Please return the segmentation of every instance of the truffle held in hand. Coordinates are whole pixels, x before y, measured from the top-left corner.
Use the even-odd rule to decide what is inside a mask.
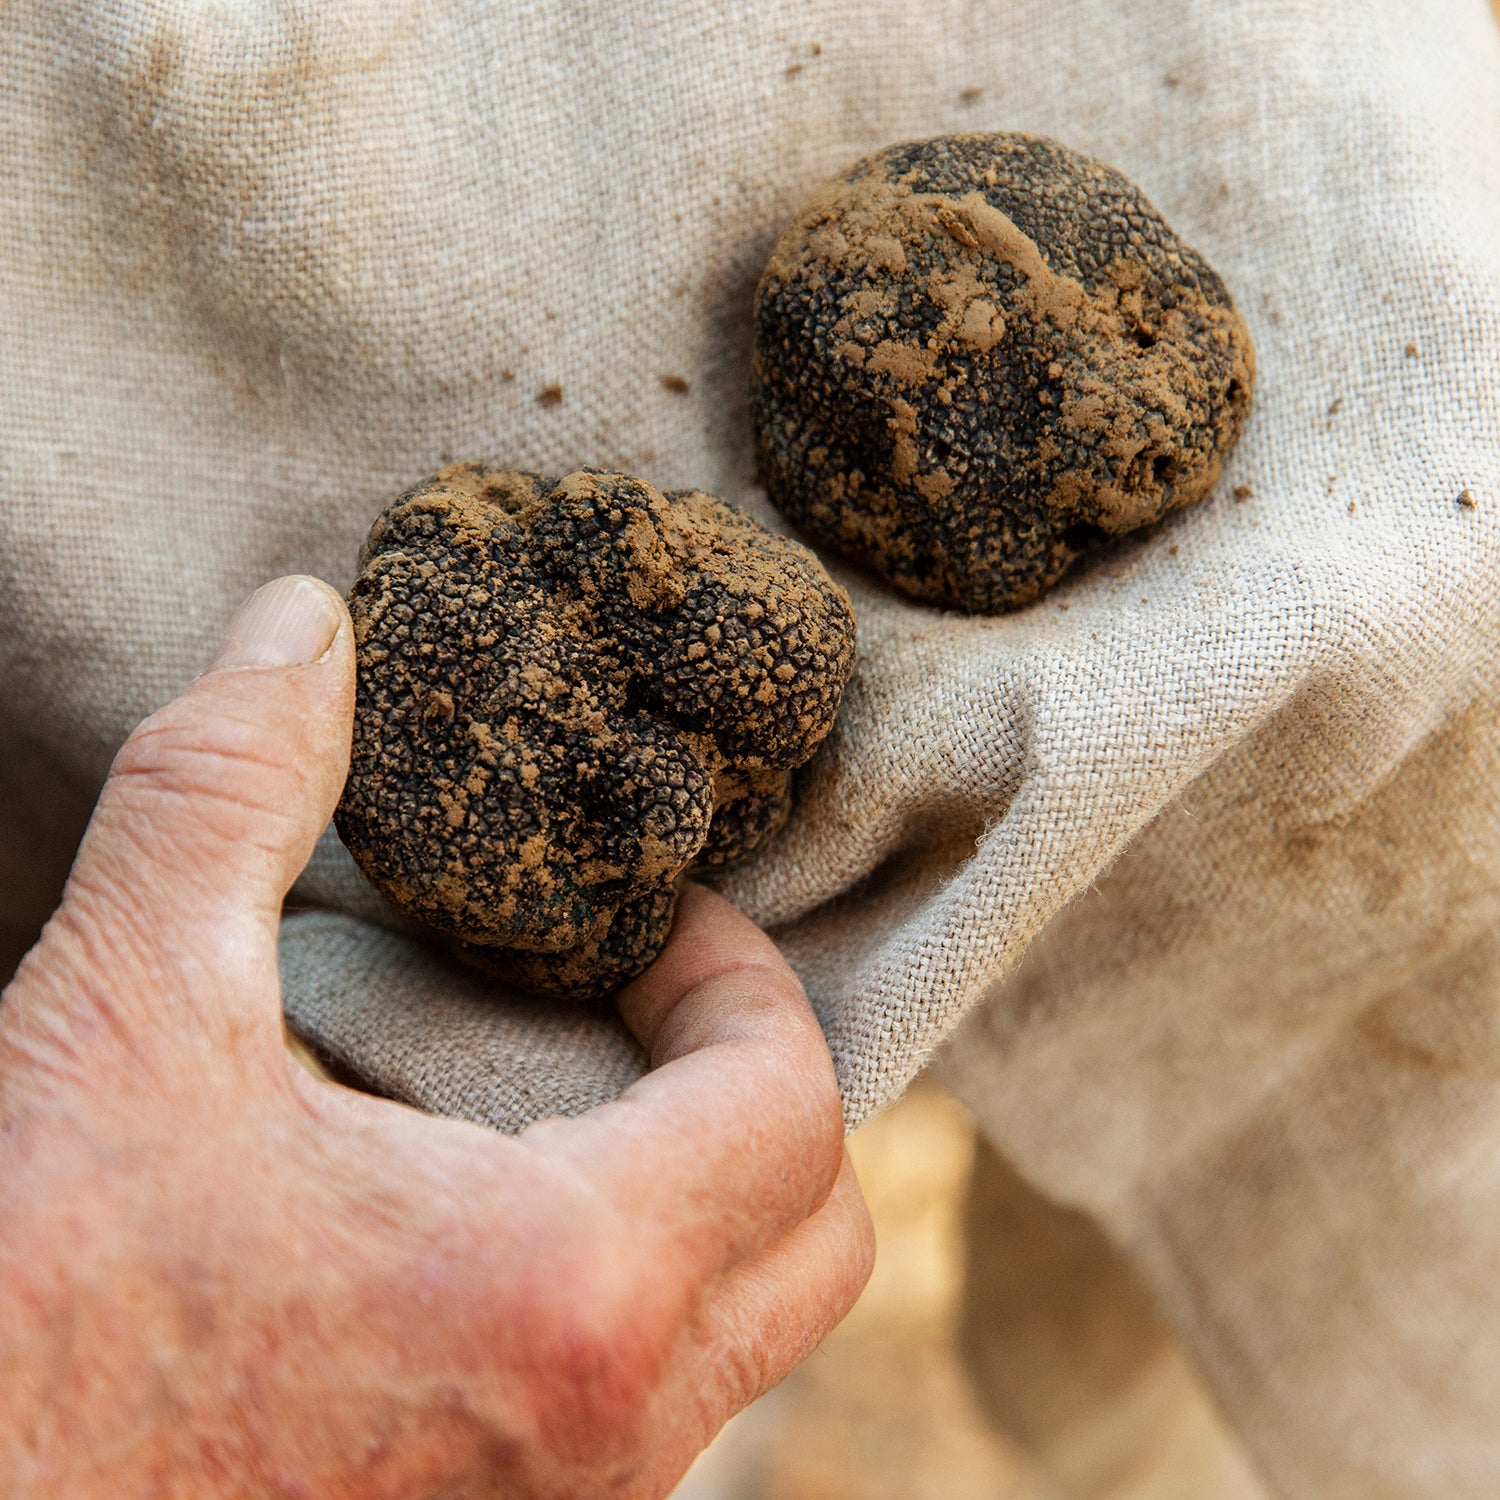
[[[829,732],[855,656],[855,620],[847,597],[806,547],[770,532],[710,494],[686,490],[661,493],[632,475],[584,469],[560,479],[458,463],[402,496],[375,521],[350,598],[357,647],[358,683],[350,776],[335,821],[363,873],[398,907],[456,940],[464,956],[529,989],[577,998],[597,998],[642,971],[666,941],[674,915],[677,877],[689,866],[714,867],[747,852],[789,814],[792,773]]]
[[[1218,274],[1167,226],[1141,192],[1116,171],[1054,142],[1019,134],[968,134],[894,146],[864,159],[813,198],[781,236],[757,289],[752,400],[762,478],[773,501],[813,538],[869,564],[911,595],[981,613],[1028,604],[1092,547],[1199,501],[1211,490],[1248,414],[1254,376],[1253,344]]]

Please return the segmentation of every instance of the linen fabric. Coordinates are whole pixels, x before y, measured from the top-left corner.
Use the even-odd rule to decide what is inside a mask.
[[[852,1126],[892,1100],[935,1054],[1004,1156],[1050,1195],[1091,1214],[1135,1260],[1274,1487],[1320,1500],[1500,1494],[1500,698],[1496,681],[1500,506],[1500,43],[1483,0],[688,0],[197,5],[182,0],[15,0],[0,13],[0,678],[7,795],[20,809],[85,804],[129,728],[198,670],[240,600],[268,576],[303,569],[347,587],[362,536],[384,503],[452,458],[560,473],[587,463],[712,490],[777,524],[755,486],[746,401],[751,291],[778,231],[817,183],[876,146],[946,131],[1007,128],[1050,134],[1125,171],[1225,277],[1258,346],[1257,409],[1213,499],[1087,568],[1020,614],[972,619],[917,605],[835,562],[860,616],[860,659],[836,730],[801,780],[796,817],[723,887],[784,946],[823,1020]],[[329,834],[283,926],[287,1018],[322,1057],[399,1099],[511,1129],[618,1094],[644,1063],[617,1021],[520,1000],[442,958],[383,905]],[[49,824],[23,810],[6,815],[7,869],[45,872]]]

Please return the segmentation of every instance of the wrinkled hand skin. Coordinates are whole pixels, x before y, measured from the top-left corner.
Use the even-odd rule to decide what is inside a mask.
[[[345,771],[353,693],[352,629],[337,595],[315,580],[282,580],[292,609],[323,613],[317,647],[286,662],[255,633],[135,733],[119,754],[58,911],[0,1002],[0,1494],[10,1500],[459,1497],[657,1497],[666,1494],[718,1425],[806,1355],[851,1304],[871,1265],[870,1227],[843,1149],[839,1104],[826,1048],[803,994],[769,941],[718,896],[690,887],[671,944],[620,1002],[654,1069],[620,1100],[576,1119],[544,1122],[513,1138],[381,1101],[313,1077],[289,1058],[281,1027],[275,948],[281,901],[329,817]]]
[[[527,988],[573,999],[598,998],[643,970],[672,928],[676,880],[689,867],[712,868],[745,854],[788,816],[792,775],[828,733],[853,664],[856,626],[849,600],[810,551],[702,491],[659,491],[633,475],[586,469],[558,478],[457,463],[405,494],[375,521],[351,595],[359,673],[351,774],[335,821],[363,873],[400,909],[456,941],[463,956]]]

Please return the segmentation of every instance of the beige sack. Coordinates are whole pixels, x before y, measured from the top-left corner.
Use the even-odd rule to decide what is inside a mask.
[[[1257,410],[1216,498],[1015,617],[949,618],[843,571],[861,616],[861,661],[838,730],[805,779],[797,820],[730,882],[729,893],[783,942],[823,1017],[853,1124],[893,1098],[982,998],[946,1062],[1002,1149],[1048,1190],[1097,1214],[1134,1252],[1278,1485],[1314,1498],[1500,1495],[1500,990],[1489,945],[1500,910],[1497,545],[1500,541],[1500,46],[1483,0],[683,0],[195,5],[182,0],[17,0],[0,11],[0,569],[0,692],[14,795],[41,800],[97,785],[120,738],[198,669],[238,602],[265,577],[300,568],[347,585],[360,539],[381,504],[452,456],[558,471],[589,461],[755,505],[745,404],[749,295],[778,228],[816,181],[880,143],[961,128],[1022,128],[1054,135],[1125,170],[1224,275],[1251,325],[1261,362]],[[317,1047],[403,1099],[508,1126],[615,1094],[641,1064],[617,1025],[504,997],[398,933],[337,845],[325,840],[284,931],[287,1012]]]

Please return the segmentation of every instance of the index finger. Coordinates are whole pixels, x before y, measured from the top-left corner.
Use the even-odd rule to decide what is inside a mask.
[[[620,994],[620,1012],[648,1052],[653,1070],[618,1099],[572,1120],[544,1122],[521,1137],[567,1154],[646,1235],[664,1235],[700,1274],[712,1274],[762,1250],[816,1211],[832,1192],[844,1154],[842,1109],[827,1045],[803,988],[770,939],[723,897],[690,883],[683,891],[672,936],[655,963]]]

